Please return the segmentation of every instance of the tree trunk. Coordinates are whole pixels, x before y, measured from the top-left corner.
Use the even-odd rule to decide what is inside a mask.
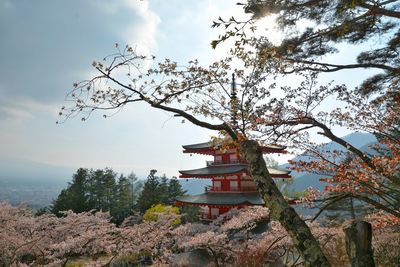
[[[269,173],[264,160],[261,148],[256,141],[247,140],[242,142],[241,143],[241,153],[248,163],[248,168],[266,205],[270,210],[272,218],[280,222],[289,234],[292,239],[294,245],[303,259],[305,266],[320,267],[331,266],[323,253],[318,242],[314,237],[306,224],[295,211],[287,202],[275,184]]]
[[[346,237],[346,251],[350,259],[352,267],[374,267],[375,265],[373,256],[373,252],[371,244],[372,238],[372,228],[370,223],[363,221],[353,221],[349,226],[343,229],[345,233]]]

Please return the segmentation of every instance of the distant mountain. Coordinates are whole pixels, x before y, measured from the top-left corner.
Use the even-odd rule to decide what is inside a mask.
[[[319,181],[319,179],[325,177],[325,176],[309,173],[301,172],[303,173],[295,172],[290,173],[294,179],[293,183],[290,187],[292,190],[300,192],[311,186],[312,187],[319,190],[323,190],[328,184],[324,182]],[[369,147],[377,142],[377,140],[374,135],[367,133],[362,133],[356,132],[343,137],[345,141],[351,144],[358,149],[370,154],[376,153]],[[325,150],[332,151],[334,150],[345,151],[345,148],[338,144],[333,142],[329,142],[320,146],[321,150]],[[297,160],[310,161],[310,157],[304,155],[300,155],[293,158],[293,160]],[[288,164],[284,164],[280,166],[286,168],[290,165]]]
[[[341,138],[355,147],[369,153],[373,153],[373,152],[368,146],[377,142],[376,138],[373,134],[356,132],[345,136]],[[346,150],[342,145],[338,144],[335,142],[327,142],[329,143],[322,144],[316,147],[322,151],[346,151]],[[304,154],[294,157],[293,160],[311,161],[310,160],[310,156]],[[283,164],[282,167],[286,167],[290,165],[288,164]]]
[[[209,179],[195,179],[191,178],[193,179],[179,179],[180,184],[182,185],[183,189],[187,191],[187,194],[192,195],[194,195],[204,193],[205,187],[211,185],[211,180]]]

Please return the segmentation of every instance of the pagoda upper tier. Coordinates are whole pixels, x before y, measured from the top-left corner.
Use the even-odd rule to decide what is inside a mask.
[[[218,146],[215,145],[211,142],[203,142],[205,143],[201,143],[189,145],[184,145],[183,148],[183,152],[186,153],[194,153],[208,155],[215,155],[215,154],[218,150]],[[272,145],[264,145],[266,146],[262,146],[262,149],[263,153],[286,153],[286,146]]]
[[[219,177],[223,175],[238,175],[245,176],[249,175],[247,168],[247,164],[235,163],[231,164],[217,165],[210,165],[206,167],[197,169],[187,170],[183,170],[179,171],[181,175],[180,174],[180,178],[212,178]],[[290,178],[290,171],[277,169],[269,167],[268,166],[268,170],[272,178]]]

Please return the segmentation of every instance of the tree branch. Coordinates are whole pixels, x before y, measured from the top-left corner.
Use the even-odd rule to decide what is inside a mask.
[[[357,5],[363,8],[370,10],[371,13],[375,15],[380,15],[395,18],[400,19],[400,12],[395,11],[386,9],[381,7],[378,5],[373,5],[365,3],[365,2],[360,1],[355,3],[357,4]]]
[[[366,63],[350,64],[343,65],[337,64],[332,64],[328,63],[318,62],[307,60],[299,60],[291,58],[285,58],[285,61],[286,60],[293,63],[299,63],[309,65],[316,65],[321,67],[323,68],[319,68],[310,66],[303,67],[293,70],[289,71],[285,71],[286,74],[289,74],[297,72],[299,70],[307,70],[327,72],[333,72],[346,69],[367,68],[375,68],[385,70],[393,73],[397,73],[400,74],[400,69],[383,64]]]
[[[149,103],[152,107],[170,112],[177,114],[183,117],[192,123],[198,126],[212,130],[223,131],[227,132],[231,137],[233,140],[237,140],[237,135],[225,122],[221,124],[212,124],[196,119],[195,117],[180,109],[170,107],[162,105],[156,102],[149,100],[145,100],[145,102]]]

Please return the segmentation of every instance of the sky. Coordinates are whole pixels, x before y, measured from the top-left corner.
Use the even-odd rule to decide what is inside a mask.
[[[92,168],[110,168],[125,173],[135,172],[138,176],[145,177],[151,168],[171,176],[177,176],[179,169],[199,168],[204,166],[206,158],[196,155],[182,155],[182,145],[207,141],[214,133],[174,119],[170,114],[141,105],[132,105],[110,118],[104,119],[99,112],[84,122],[73,118],[62,124],[56,124],[59,108],[65,104],[65,96],[75,82],[80,81],[93,75],[92,61],[101,59],[115,51],[115,43],[132,45],[161,59],[167,57],[183,63],[196,57],[201,63],[209,63],[227,54],[224,44],[213,51],[209,43],[221,32],[211,29],[212,21],[219,17],[244,16],[242,7],[235,5],[236,1],[221,1],[153,0],[149,1],[129,0],[82,0],[0,0],[0,168],[7,169],[7,173],[22,173],[29,176],[29,168],[34,165],[45,166],[39,170],[44,176],[47,170],[57,168],[71,172],[79,167]],[[341,76],[342,80],[352,83],[353,79]],[[281,162],[287,158],[276,158]]]

